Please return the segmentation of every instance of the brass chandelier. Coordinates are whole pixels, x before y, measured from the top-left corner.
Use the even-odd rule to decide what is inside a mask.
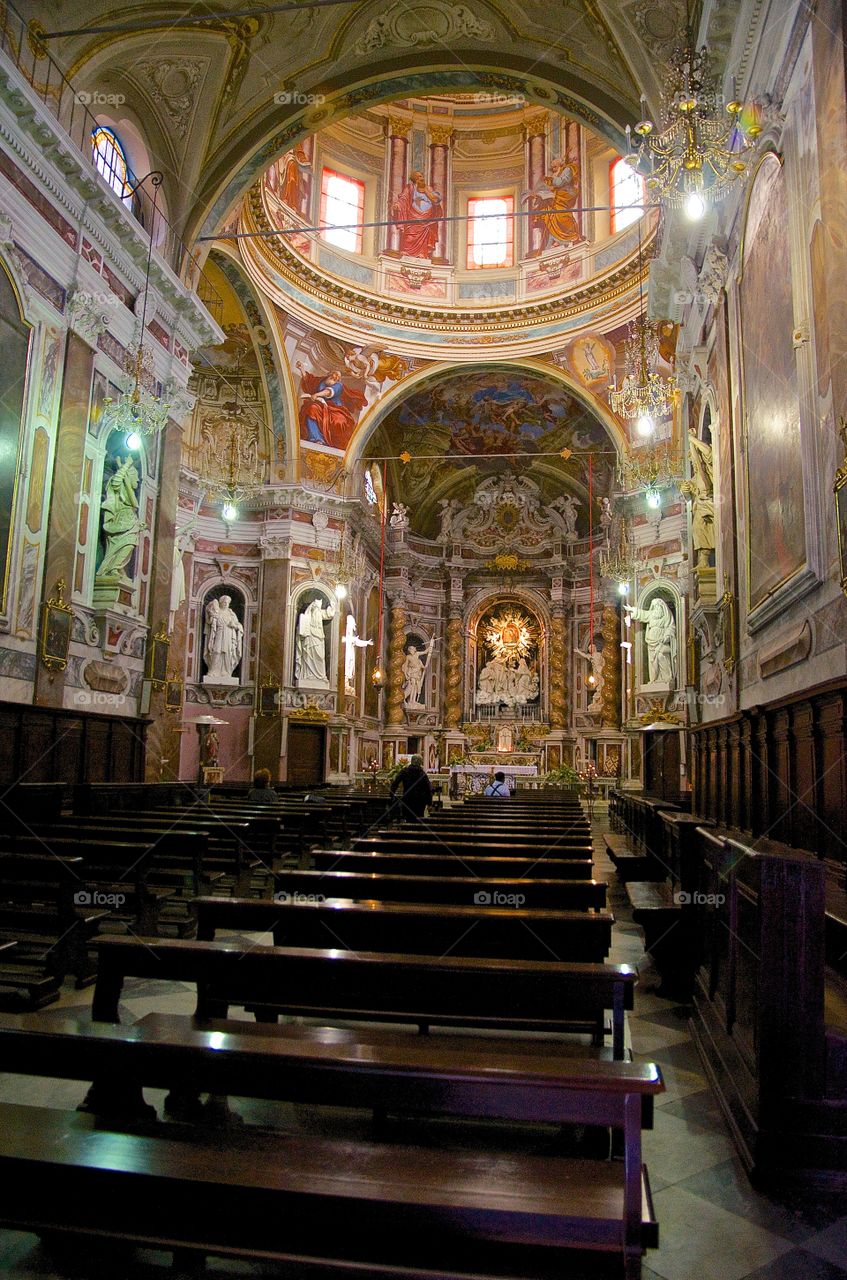
[[[671,208],[683,208],[691,220],[703,217],[707,200],[718,201],[725,197],[739,177],[747,171],[747,157],[761,131],[756,114],[751,112],[747,121],[743,121],[744,106],[734,93],[724,106],[707,47],[695,49],[691,34],[668,62],[668,76],[662,96],[661,122],[659,126],[646,115],[646,99],[642,96],[642,117],[633,130],[626,129],[629,145],[628,163],[644,175],[648,188]]]
[[[636,421],[638,433],[648,437],[652,432],[657,420],[669,415],[678,402],[680,394],[675,377],[664,377],[655,370],[659,357],[658,325],[651,323],[643,313],[630,323],[625,349],[624,362],[625,374],[619,389],[616,380],[609,388],[610,407],[619,417]]]

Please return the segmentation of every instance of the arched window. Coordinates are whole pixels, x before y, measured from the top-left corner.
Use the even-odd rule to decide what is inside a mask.
[[[375,487],[372,473],[370,469],[366,469],[364,475],[364,486],[366,499],[370,505],[378,505],[378,499]]]
[[[514,201],[512,196],[495,197],[483,196],[468,199],[467,270],[512,266],[513,262],[514,220]]]
[[[618,158],[610,164],[610,231],[614,234],[637,222],[644,214],[645,186],[643,177],[622,158]]]
[[[125,149],[117,135],[111,128],[98,124],[92,131],[92,156],[95,167],[115,193],[129,203],[131,196],[126,189],[132,185],[132,175],[129,167]]]

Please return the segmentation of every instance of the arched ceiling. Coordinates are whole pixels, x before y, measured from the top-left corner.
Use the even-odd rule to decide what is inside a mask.
[[[439,374],[394,405],[372,433],[363,454],[364,465],[378,460],[386,473],[389,499],[408,505],[412,528],[422,536],[436,536],[442,501],[452,499],[466,505],[480,481],[492,476],[523,476],[539,486],[542,503],[547,506],[566,493],[574,495],[581,504],[576,529],[581,538],[588,534],[589,457],[594,498],[611,493],[617,455],[616,444],[597,415],[557,378],[514,366],[490,366]],[[412,456],[407,463],[399,458],[405,451]],[[592,519],[600,518],[597,506]]]
[[[369,0],[290,12],[272,12],[272,3],[249,5],[245,17],[231,16],[231,6],[213,2],[202,25],[180,26],[178,20],[196,11],[191,4],[164,2],[118,5],[95,0],[29,0],[25,13],[49,33],[99,26],[122,29],[49,38],[48,48],[79,90],[121,96],[123,111],[146,127],[156,159],[167,171],[170,212],[188,240],[201,232],[213,235],[256,176],[301,135],[364,105],[433,90],[516,93],[568,112],[620,145],[624,125],[636,119],[640,91],[656,103],[659,62],[683,27],[684,5],[678,0],[564,0],[558,7],[539,0],[506,5],[497,0]]]

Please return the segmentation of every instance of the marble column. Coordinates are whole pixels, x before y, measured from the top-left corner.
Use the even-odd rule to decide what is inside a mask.
[[[604,610],[602,620],[603,656],[601,702],[601,727],[620,729],[621,719],[621,669],[620,622],[617,610],[612,605],[607,605]]]
[[[454,134],[452,125],[431,125],[429,127],[429,182],[431,187],[441,194],[443,210],[447,213],[450,180],[449,165],[450,148]],[[447,247],[447,223],[443,220],[438,223],[438,238],[432,258],[433,264],[446,265],[449,261]]]
[[[290,591],[290,540],[266,533],[259,539],[263,558],[262,568],[259,637],[255,699],[258,707],[260,685],[272,682],[284,687],[291,657],[286,650],[286,638]],[[253,769],[268,768],[273,782],[281,780],[281,757],[283,721],[281,713],[275,716],[255,716]]]
[[[386,708],[386,722],[389,727],[404,724],[403,664],[407,621],[403,596],[392,599],[389,621],[387,685]]]
[[[67,339],[49,510],[47,518],[46,552],[42,591],[44,600],[55,595],[56,584],[61,578],[66,582],[65,599],[70,600],[73,580],[80,492],[82,488],[85,443],[89,417],[89,404],[95,352],[77,333],[69,331]],[[65,671],[49,672],[39,660],[36,670],[34,701],[39,706],[61,707],[64,701]]]
[[[566,728],[568,711],[567,702],[567,679],[566,624],[563,607],[554,607],[550,628],[550,637],[548,657],[549,667],[549,721],[551,730],[562,730]]]
[[[547,117],[546,112],[542,112],[528,119],[524,125],[525,158],[528,190],[534,190],[546,174],[546,139]],[[528,257],[537,257],[541,251],[543,239],[543,226],[535,217],[526,218],[527,232],[524,241]]]
[[[183,434],[181,425],[172,419],[168,424],[160,440],[159,490],[153,538],[154,554],[150,583],[147,623],[148,637],[168,627],[173,571],[175,528]],[[180,735],[175,732],[175,722],[181,718],[165,711],[165,689],[152,689],[148,713],[152,721],[147,730],[145,780],[154,781],[163,776],[176,777],[179,771]],[[169,666],[174,670],[185,670],[176,665],[177,656],[171,635]],[[184,604],[179,612],[186,614]]]
[[[387,217],[391,219],[393,204],[400,194],[407,180],[407,159],[412,122],[390,114],[387,129],[388,173],[387,208]],[[400,228],[392,223],[388,229],[387,240],[385,252],[391,256],[400,257]]]
[[[464,628],[461,607],[452,606],[448,620],[447,629],[444,724],[446,728],[459,729],[462,724],[462,704],[464,653]]]

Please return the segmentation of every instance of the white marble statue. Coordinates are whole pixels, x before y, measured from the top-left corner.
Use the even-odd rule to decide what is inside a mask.
[[[366,647],[373,644],[373,640],[359,638],[357,631],[357,624],[352,612],[347,617],[345,633],[342,641],[345,646],[345,691],[355,693],[355,671],[356,649],[360,647]]]
[[[419,649],[413,644],[408,644],[402,669],[403,679],[404,705],[414,708],[420,708],[425,705],[422,700],[422,690],[427,667],[434,643],[434,637],[425,649]]]
[[[205,632],[204,657],[207,667],[207,672],[203,679],[203,683],[239,683],[233,673],[241,661],[243,646],[243,626],[230,606],[231,596],[223,595],[209,602],[205,615]]]
[[[647,650],[649,683],[672,686],[676,681],[678,645],[676,624],[672,610],[663,599],[655,596],[647,609],[627,605],[623,606],[629,616],[645,624],[644,638]]]
[[[174,543],[170,600],[169,604],[170,624],[171,630],[173,625],[173,617],[186,599],[186,581],[184,565],[184,555],[191,545],[193,537],[194,520],[176,536]]]
[[[588,652],[575,648],[575,652],[590,664],[595,682],[593,689],[593,696],[590,701],[587,708],[590,713],[599,712],[601,708],[601,695],[604,683],[603,668],[603,653],[593,645]]]
[[[439,504],[441,508],[439,533],[438,540],[443,543],[449,541],[453,533],[454,520],[458,510],[459,504],[456,499],[442,499]]]
[[[144,523],[139,517],[138,491],[139,473],[132,457],[127,457],[108,481],[106,494],[101,505],[102,525],[106,540],[104,555],[96,574],[96,581],[101,584],[131,585],[125,570],[137,546]]]
[[[396,502],[392,504],[393,510],[388,522],[393,529],[404,530],[409,528],[408,506],[402,503]]]
[[[601,497],[597,499],[600,509],[600,523],[603,528],[608,531],[610,530],[613,522],[613,516],[611,499],[608,497]]]
[[[689,450],[691,465],[691,479],[680,484],[680,490],[692,502],[692,540],[698,568],[709,568],[710,553],[715,547],[714,465],[712,446],[699,439],[693,431],[689,433]]]
[[[482,668],[479,675],[476,696],[476,705],[504,705],[510,707],[527,704],[537,697],[539,685],[538,673],[529,667],[525,659],[521,657],[516,666],[510,666],[504,658],[492,658]]]
[[[295,646],[295,679],[298,685],[328,685],[325,644],[324,622],[334,618],[335,610],[332,604],[326,604],[322,598],[317,598],[309,603],[297,619]]]
[[[565,537],[567,541],[575,541],[577,537],[577,519],[580,506],[578,499],[570,494],[565,494],[556,499],[551,505],[560,511],[565,527]]]

